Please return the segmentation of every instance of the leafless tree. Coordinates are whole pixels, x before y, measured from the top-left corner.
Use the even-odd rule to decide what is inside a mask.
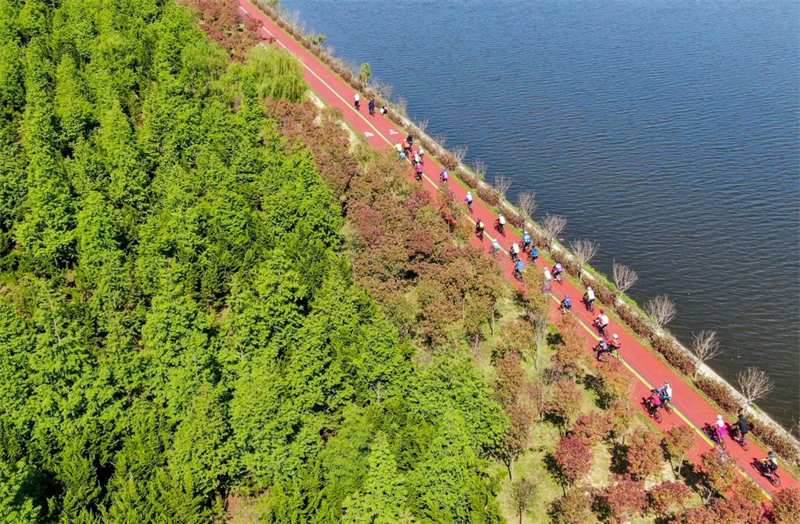
[[[393,92],[393,86],[389,85],[378,79],[373,79],[371,82],[371,86],[372,90],[379,94],[383,99],[387,100],[387,101],[391,99]]]
[[[719,343],[716,339],[716,333],[713,331],[703,331],[698,334],[694,335],[693,340],[692,348],[696,361],[697,365],[695,369],[694,376],[696,379],[701,364],[704,364],[720,354]]]
[[[467,152],[467,146],[458,146],[451,149],[451,151],[455,159],[459,164],[461,164],[466,156]]]
[[[543,220],[542,225],[546,233],[548,242],[548,248],[552,247],[553,242],[564,229],[567,223],[567,219],[561,216],[548,213]]]
[[[528,510],[531,505],[534,501],[539,490],[539,486],[538,481],[529,479],[522,477],[512,484],[510,497],[512,506],[519,518],[519,524],[523,524],[523,516]]]
[[[613,279],[616,286],[622,294],[624,293],[629,289],[638,281],[638,276],[636,272],[629,267],[614,261],[613,270]]]
[[[417,123],[416,124],[417,129],[418,128],[421,133],[425,133],[428,127],[429,123],[428,119],[425,119]]]
[[[674,302],[667,295],[661,295],[649,300],[645,305],[645,310],[653,322],[657,327],[662,328],[672,320],[673,320],[677,312]]]
[[[493,186],[500,196],[505,199],[507,191],[508,191],[511,185],[511,180],[507,177],[503,175],[495,176],[493,180]]]
[[[533,213],[537,210],[536,196],[534,191],[525,191],[520,193],[518,197],[518,203],[519,207],[523,214],[525,219],[532,220]]]
[[[748,367],[746,371],[738,373],[738,382],[742,393],[746,402],[745,409],[755,402],[767,396],[773,390],[774,385],[769,379],[767,374],[755,367]]]
[[[487,164],[483,160],[479,159],[474,162],[473,166],[473,170],[479,179],[483,180],[487,172],[488,168]]]
[[[591,240],[581,239],[570,242],[570,246],[571,250],[578,264],[579,278],[582,273],[584,265],[588,263],[596,254],[600,246]]]
[[[408,104],[406,99],[402,97],[401,97],[396,100],[395,105],[400,113],[404,116],[407,112]]]
[[[539,368],[539,357],[543,348],[545,347],[546,338],[549,331],[549,321],[546,310],[541,312],[537,312],[529,316],[535,342],[535,355],[534,366],[537,371]]]

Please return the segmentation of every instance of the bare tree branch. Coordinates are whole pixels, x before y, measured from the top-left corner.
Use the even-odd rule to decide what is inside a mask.
[[[493,186],[500,196],[505,199],[507,191],[508,191],[511,185],[511,181],[507,176],[502,175],[500,176],[495,176],[493,182]]]
[[[578,263],[578,268],[579,278],[582,274],[583,268],[596,254],[600,246],[591,240],[581,239],[580,240],[576,240],[570,243],[570,248]]]
[[[487,164],[483,160],[479,159],[473,163],[473,169],[478,178],[482,180],[485,178],[488,168]]]
[[[548,248],[551,248],[553,242],[564,229],[567,223],[567,219],[561,216],[548,213],[543,220],[542,225],[546,233],[548,242]]]
[[[677,312],[674,302],[667,295],[661,295],[649,300],[645,305],[645,310],[653,322],[657,327],[662,328],[672,320],[673,320]]]
[[[421,133],[425,133],[428,127],[429,123],[428,119],[425,119],[415,124]]]
[[[694,335],[693,340],[692,348],[696,361],[697,365],[695,369],[694,376],[696,378],[701,364],[704,364],[720,354],[719,343],[716,339],[716,333],[713,331],[703,331],[698,334]]]
[[[525,219],[532,220],[533,213],[537,210],[536,196],[534,191],[526,191],[519,194],[518,199],[518,203],[519,207],[523,214]]]
[[[613,279],[616,286],[622,294],[624,293],[629,289],[638,281],[638,276],[636,272],[629,267],[614,261],[613,270]]]
[[[534,364],[536,370],[539,370],[539,357],[545,345],[546,337],[549,332],[549,320],[546,312],[538,312],[530,315],[530,321],[535,341],[535,350],[536,352]]]
[[[401,114],[405,115],[407,111],[408,104],[406,99],[402,97],[401,97],[396,100],[395,105]]]
[[[461,164],[466,156],[467,152],[467,146],[460,146],[452,148],[451,152],[455,158],[458,164]]]
[[[742,393],[745,398],[746,403],[745,408],[749,407],[755,402],[767,396],[773,390],[774,385],[769,379],[767,374],[755,367],[748,367],[746,371],[738,373],[738,382]]]

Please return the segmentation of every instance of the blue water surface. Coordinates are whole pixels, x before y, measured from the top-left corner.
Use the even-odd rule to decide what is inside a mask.
[[[468,161],[485,160],[491,175],[507,175],[514,181],[511,194],[535,189],[540,213],[551,212],[569,217],[565,239],[590,238],[602,246],[592,265],[609,274],[614,259],[636,268],[641,279],[630,294],[641,302],[663,292],[674,298],[680,311],[670,328],[686,344],[701,329],[717,330],[724,352],[711,366],[735,383],[737,372],[754,364],[769,373],[777,388],[761,405],[784,425],[791,426],[800,414],[800,87],[800,2],[793,0],[379,0],[284,0],[285,7],[299,11],[309,30],[325,33],[339,56],[355,63],[370,62],[373,73],[407,100],[411,117],[429,121],[429,133],[447,135],[449,144],[469,146]]]

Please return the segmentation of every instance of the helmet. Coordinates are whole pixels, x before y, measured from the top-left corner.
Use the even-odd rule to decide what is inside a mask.
[[[772,450],[769,451],[769,456],[773,457],[775,456],[775,452]]]
[[[724,420],[723,419],[723,416],[720,414],[717,415],[717,420],[720,421]]]
[[[529,233],[526,229],[524,232],[524,235],[528,235]]]
[[[618,334],[613,334],[613,337],[615,340],[619,338]]]
[[[591,286],[587,286],[587,291],[593,291],[592,287]]]
[[[665,384],[669,384],[670,382],[667,378],[665,381]]]

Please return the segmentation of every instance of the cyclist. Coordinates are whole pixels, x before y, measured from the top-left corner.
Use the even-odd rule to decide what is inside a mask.
[[[728,434],[727,428],[727,424],[724,419],[724,418],[721,414],[717,414],[717,419],[713,426],[720,441],[721,439]]]
[[[375,116],[375,107],[376,107],[375,103],[374,98],[370,98],[368,106],[369,108],[369,113],[371,116]]]
[[[421,180],[422,178],[423,173],[423,169],[421,164],[417,163],[415,168],[416,172],[416,176],[417,180]]]
[[[760,461],[765,467],[764,475],[771,479],[773,475],[778,469],[778,464],[777,457],[774,451],[770,450],[768,456]]]
[[[571,310],[572,304],[571,300],[568,295],[565,295],[565,298],[561,301],[561,305],[560,307],[562,311],[565,310]]]
[[[399,142],[397,142],[395,147],[399,155],[402,155],[403,153],[403,148],[401,143]]]
[[[404,152],[406,153],[406,156],[410,155],[411,151],[411,147],[407,140],[405,140],[402,145],[403,151]]]
[[[532,241],[531,237],[528,231],[526,230],[523,235],[522,239],[523,245],[523,250],[527,252],[530,249]]]
[[[664,401],[671,401],[673,393],[669,380],[665,380],[664,386],[658,389],[659,393]]]
[[[470,191],[468,191],[465,197],[465,200],[468,206],[468,209],[471,214],[473,211],[473,203],[474,199]]]
[[[420,158],[420,164],[423,164],[424,166],[424,158],[425,152],[423,148],[424,147],[419,147],[417,152]]]
[[[594,323],[596,328],[597,328],[601,335],[606,336],[606,331],[609,324],[609,319],[602,309],[599,314]]]
[[[494,255],[495,257],[499,252],[501,248],[501,247],[497,239],[493,239],[489,250],[490,254]]]
[[[413,154],[413,161],[415,166],[421,164],[421,159],[418,151]]]
[[[655,413],[661,406],[662,402],[658,390],[653,389],[650,396],[648,397],[647,402],[649,403],[651,414]]]
[[[560,262],[556,262],[556,263],[553,270],[553,274],[556,281],[561,282],[562,280],[563,267],[561,263]]]
[[[618,352],[621,347],[621,342],[620,342],[618,334],[613,334],[612,338],[608,343],[612,351],[616,351]]]
[[[413,146],[413,142],[414,140],[412,135],[410,133],[407,137],[406,141],[407,141],[410,147]]]
[[[738,415],[738,419],[733,428],[738,435],[738,440],[743,442],[747,433],[749,433],[750,429],[748,423],[744,417],[743,413],[739,412]]]
[[[519,256],[520,248],[519,246],[515,241],[512,245],[509,253],[512,260],[514,261],[518,260]]]
[[[479,219],[476,224],[475,231],[476,236],[480,239],[483,240],[483,238],[485,227],[484,223]]]
[[[530,251],[529,254],[528,259],[531,260],[535,261],[539,256],[539,254],[538,249],[534,246],[532,246]]]
[[[501,212],[496,220],[496,225],[497,229],[500,233],[504,235],[504,227],[506,223],[506,219],[502,213]]]
[[[354,105],[356,110],[359,111],[360,111],[360,97],[359,93],[355,93],[354,98]]]
[[[449,179],[449,173],[447,169],[444,169],[440,174],[440,179],[442,183],[447,183]]]
[[[591,286],[587,286],[587,287],[586,291],[584,295],[584,299],[588,308],[591,310],[593,306],[593,303],[596,299],[594,292]]]
[[[514,266],[513,272],[515,277],[519,280],[523,279],[522,278],[522,274],[525,272],[524,264],[522,260],[517,260]]]

